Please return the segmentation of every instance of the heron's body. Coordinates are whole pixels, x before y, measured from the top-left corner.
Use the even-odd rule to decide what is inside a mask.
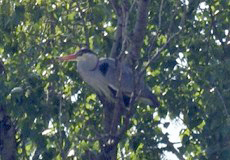
[[[124,64],[119,66],[120,68],[116,66],[115,60],[111,58],[99,58],[91,51],[87,49],[83,49],[76,54],[77,59],[77,69],[80,75],[86,83],[87,83],[101,96],[105,96],[107,100],[115,102],[118,89],[123,97],[124,105],[128,105],[131,94],[134,90],[134,77],[133,73],[130,67]],[[148,86],[145,85],[142,78],[139,85],[135,87],[136,90],[139,91],[138,96],[141,101],[147,104],[155,106],[159,106],[159,102],[158,102],[156,97],[153,95]],[[67,60],[64,57],[63,60]],[[79,53],[81,51],[83,53]]]

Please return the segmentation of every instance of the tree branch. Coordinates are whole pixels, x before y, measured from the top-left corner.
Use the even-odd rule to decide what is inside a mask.
[[[118,4],[116,0],[110,0],[110,4],[112,5],[113,9],[115,12],[117,16],[117,24],[116,29],[117,27],[115,34],[114,33],[114,38],[112,48],[110,53],[110,57],[115,58],[119,55],[119,48],[121,48],[122,38],[122,26],[123,20],[121,8]]]
[[[0,59],[0,75],[6,75],[6,72],[3,61]]]
[[[162,10],[164,2],[164,0],[161,0],[161,2],[159,12],[158,18],[159,20],[158,27],[158,31],[161,26],[161,19],[162,15],[160,14],[162,14]]]
[[[139,54],[143,41],[145,34],[147,22],[148,16],[148,8],[149,0],[139,0],[138,2],[137,17],[133,32],[131,39],[131,47],[129,51],[130,51],[132,57],[135,61],[139,58]]]
[[[125,52],[127,45],[127,41],[131,39],[130,44],[129,50],[133,59],[135,59],[139,57],[139,52],[142,45],[145,34],[145,30],[147,23],[148,13],[148,9],[147,9],[149,1],[150,0],[144,0],[138,1],[137,17],[135,25],[133,31],[132,37],[128,37],[128,25],[129,15],[131,12],[136,2],[136,0],[134,0],[130,8],[128,10],[128,6],[127,2],[123,2],[121,8],[122,14],[118,13],[118,7],[114,1],[110,0],[110,1],[113,5],[113,7],[117,14],[118,18],[120,18],[120,21],[118,20],[122,25],[119,25],[115,37],[122,37],[122,46],[119,57]],[[134,103],[136,99],[137,95],[135,89],[134,90],[130,99],[129,110],[125,116],[124,123],[121,129],[117,130],[117,122],[119,118],[118,118],[121,107],[120,100],[119,90],[118,89],[117,102],[118,102],[115,106],[112,126],[111,130],[113,134],[115,134],[113,139],[113,143],[108,146],[111,149],[117,145],[126,131],[128,130],[129,126],[130,119],[133,114],[134,110]],[[111,55],[112,57],[116,57],[118,55],[115,52],[117,48],[116,47],[118,42],[115,41],[112,48]],[[122,68],[121,66],[120,71],[122,74]],[[122,79],[117,80],[120,82],[121,80]],[[132,83],[135,85],[136,83],[137,82]]]
[[[175,148],[173,143],[169,141],[168,137],[167,136],[163,139],[167,142],[165,142],[167,145],[166,149],[169,151],[170,151],[175,154],[178,158],[180,160],[186,160],[182,157],[184,156]]]
[[[119,48],[120,50],[122,43],[121,45],[122,41],[122,20],[123,22],[122,17],[117,17],[117,27],[114,37],[112,48],[110,53],[110,57],[115,58],[119,55]]]
[[[118,6],[118,1],[116,0],[109,0],[110,4],[112,5],[113,9],[118,17],[122,16],[121,15],[121,9],[119,5]]]

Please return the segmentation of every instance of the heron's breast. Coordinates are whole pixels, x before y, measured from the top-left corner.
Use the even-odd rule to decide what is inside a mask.
[[[78,70],[79,73],[83,80],[96,91],[103,95],[108,96],[110,93],[107,82],[104,76],[102,76],[99,72],[95,71],[84,71]]]

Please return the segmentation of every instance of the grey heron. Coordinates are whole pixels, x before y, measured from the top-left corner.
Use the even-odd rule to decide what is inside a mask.
[[[99,58],[91,49],[84,48],[70,55],[59,57],[59,60],[64,61],[77,61],[77,70],[84,81],[94,89],[99,95],[104,97],[111,102],[115,102],[117,92],[120,91],[124,105],[128,107],[130,99],[132,93],[134,89],[134,80],[133,82],[134,76],[132,70],[129,66],[124,64],[120,68],[120,72],[115,62],[115,59],[111,58]],[[149,87],[144,83],[144,79],[142,77],[138,86],[136,89],[139,91],[137,100],[149,105],[156,107],[160,105],[155,95],[151,91]]]

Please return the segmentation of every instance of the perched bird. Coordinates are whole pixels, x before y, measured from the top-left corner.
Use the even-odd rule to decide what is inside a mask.
[[[122,64],[119,70],[115,62],[115,59],[111,58],[98,58],[94,52],[89,49],[81,49],[75,53],[67,56],[59,57],[59,60],[64,61],[77,61],[77,70],[84,81],[90,85],[100,96],[104,96],[108,101],[115,102],[117,92],[119,90],[122,96],[124,105],[127,106],[129,105],[131,94],[134,90],[134,76],[131,68],[124,64]],[[160,105],[155,95],[153,94],[148,86],[144,84],[144,79],[142,78],[139,85],[135,87],[139,91],[138,100],[144,103],[156,107]]]

